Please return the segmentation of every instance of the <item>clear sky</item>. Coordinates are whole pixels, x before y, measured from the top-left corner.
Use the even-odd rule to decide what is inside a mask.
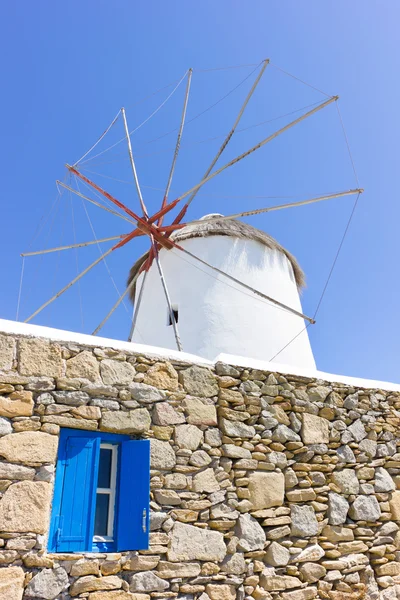
[[[256,74],[255,66],[209,71],[218,67],[258,64],[264,57],[328,94],[340,94],[340,106],[361,187],[365,188],[317,317],[317,324],[308,328],[318,368],[330,372],[399,382],[399,233],[400,207],[396,182],[399,159],[399,70],[398,29],[400,6],[395,0],[277,1],[204,0],[200,2],[73,0],[66,2],[11,2],[3,4],[1,45],[2,61],[2,141],[1,318],[15,319],[21,269],[20,252],[93,239],[92,225],[98,238],[129,232],[129,224],[88,204],[89,221],[81,200],[66,193],[58,199],[54,180],[66,177],[65,162],[73,163],[85,153],[124,105],[131,130],[144,121],[167,97],[190,66],[194,69],[187,119],[171,199],[198,182],[226,134]],[[195,218],[210,212],[230,213],[295,200],[357,187],[334,103],[206,185],[192,205],[189,216]],[[253,218],[249,222],[273,235],[297,257],[308,277],[302,300],[305,314],[314,313],[354,203],[352,197]],[[237,134],[221,161],[221,165],[302,113],[287,114],[327,98],[269,65],[240,125],[247,130]],[[178,126],[184,91],[183,83],[160,111],[131,137],[146,201],[153,212],[160,204],[172,155],[176,132],[152,141]],[[73,288],[34,319],[33,323],[90,333],[119,297],[104,265],[98,265],[80,285]],[[19,319],[24,319],[100,254],[97,247],[26,259]],[[132,184],[114,180],[132,181],[124,143],[84,164],[84,173],[133,208],[139,207]],[[117,287],[122,291],[130,265],[147,247],[142,239],[113,254],[107,263]],[[101,332],[103,336],[126,339],[130,323],[128,305],[119,309]],[[124,136],[120,119],[89,159]],[[32,242],[37,227],[53,206],[52,214]],[[231,91],[225,100],[192,121],[188,122]]]

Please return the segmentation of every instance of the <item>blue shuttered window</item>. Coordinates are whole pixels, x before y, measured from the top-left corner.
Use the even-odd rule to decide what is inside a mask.
[[[117,551],[131,550],[131,540],[136,539],[135,550],[147,549],[149,542],[149,500],[150,478],[150,440],[133,440],[121,443],[121,453],[120,462],[122,474],[126,473],[127,477],[121,477],[119,489],[117,543]]]
[[[135,550],[148,548],[150,477],[150,440],[130,440],[128,436],[73,430],[61,429],[49,541],[49,550],[53,552],[65,552]],[[114,459],[110,460],[111,448]]]
[[[74,437],[65,438],[60,445],[59,454],[59,466],[61,473],[57,472],[57,477],[62,477],[62,487],[60,491],[58,514],[54,515],[54,527],[51,533],[51,544],[57,552],[77,552],[85,550],[90,546],[90,537],[93,529],[94,483],[97,478],[97,456],[100,443],[100,438]]]

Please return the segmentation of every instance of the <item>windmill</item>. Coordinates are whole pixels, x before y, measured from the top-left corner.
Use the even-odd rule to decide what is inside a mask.
[[[253,234],[241,230],[238,219],[354,195],[357,201],[362,189],[357,188],[289,203],[243,211],[228,215],[214,214],[208,215],[206,220],[188,220],[188,209],[203,186],[222,173],[248,157],[287,131],[338,100],[338,96],[331,96],[221,166],[215,168],[236,131],[248,104],[270,62],[267,58],[258,65],[258,74],[241,107],[229,131],[200,181],[170,202],[170,193],[181,145],[190,93],[192,76],[192,68],[185,73],[186,87],[180,121],[167,182],[160,206],[155,212],[150,212],[144,200],[131,143],[131,138],[125,108],[121,109],[113,121],[92,147],[74,165],[66,165],[69,173],[78,181],[82,182],[108,203],[107,205],[88,196],[64,182],[56,181],[59,185],[98,207],[122,218],[130,224],[131,232],[118,235],[39,251],[23,253],[23,257],[83,247],[98,243],[112,241],[117,242],[88,266],[31,314],[24,322],[29,322],[80,280],[108,256],[140,237],[148,237],[149,249],[132,270],[125,290],[94,330],[92,335],[97,335],[129,293],[134,300],[134,310],[128,339],[133,341],[141,311],[145,311],[146,322],[151,321],[151,313],[146,312],[146,289],[148,281],[157,275],[167,311],[168,325],[173,332],[174,343],[179,351],[188,349],[184,337],[180,332],[179,313],[172,298],[171,273],[178,272],[180,268],[173,262],[169,269],[169,277],[165,274],[164,261],[159,257],[181,255],[193,266],[212,272],[220,281],[224,281],[243,291],[250,297],[261,299],[264,304],[290,316],[291,324],[276,341],[274,348],[289,338],[288,343],[278,354],[291,344],[297,344],[299,335],[310,325],[315,323],[315,317],[304,314],[293,292],[274,295],[274,286],[269,293],[247,280],[245,269],[239,273],[219,266],[213,261],[207,260],[201,252],[196,254],[182,240],[207,229],[208,233],[205,237],[212,235],[251,239]],[[79,164],[99,143],[120,118],[123,123],[128,154],[139,207],[133,210],[83,173]],[[301,279],[296,262],[283,247],[274,246],[275,240],[257,240],[271,251],[284,255],[290,267],[288,275],[296,289],[301,286]],[[298,349],[299,356],[307,352],[308,336],[304,345]],[[295,322],[308,324],[292,337],[296,330]],[[312,352],[305,361],[308,367],[313,364]],[[171,217],[175,208],[179,212]]]

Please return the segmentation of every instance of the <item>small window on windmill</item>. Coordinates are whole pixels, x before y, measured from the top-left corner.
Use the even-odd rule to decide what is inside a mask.
[[[177,304],[173,304],[171,305],[174,321],[175,319],[175,323],[178,323],[179,314],[178,310],[178,306]],[[168,308],[167,321],[168,326],[172,326],[173,324],[172,315]]]

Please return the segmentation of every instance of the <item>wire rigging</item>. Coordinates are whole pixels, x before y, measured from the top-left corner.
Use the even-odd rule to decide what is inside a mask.
[[[64,191],[59,189],[57,184],[57,193],[52,203],[49,211],[46,216],[46,212],[43,213],[33,234],[28,244],[27,249],[29,250],[32,246],[33,243],[38,237],[43,230],[51,215],[56,206],[57,206]],[[20,320],[19,319],[20,310],[22,297],[22,293],[25,269],[25,258],[21,253],[22,259],[21,272],[17,302],[16,315],[16,321]],[[40,262],[34,273],[37,274],[40,264]],[[67,178],[67,174],[64,178],[64,182]],[[54,218],[53,221],[54,224]]]
[[[116,116],[111,123],[102,134],[98,139],[86,153],[74,164],[74,166],[78,165],[100,142],[110,130],[116,122],[118,119],[121,111],[119,110]]]
[[[199,113],[190,119],[186,121],[187,124],[191,123],[204,114],[210,110],[211,110],[220,103],[228,97],[233,93],[247,81],[259,67],[263,63],[259,63],[254,70],[253,70],[242,80],[233,88],[227,93],[215,102]],[[177,127],[164,133],[150,141],[145,143],[152,143],[157,141],[177,131],[178,129]]]
[[[24,272],[25,258],[23,255],[22,259],[21,270],[19,287],[17,303],[16,314],[16,321],[20,320],[19,319],[19,315],[22,292],[23,284]]]
[[[320,93],[329,98],[333,96],[319,89],[296,76],[285,70],[272,63],[270,63],[272,67],[280,71],[286,75],[298,81],[308,87]]]
[[[71,206],[71,210],[72,226],[74,243],[76,246],[76,233],[75,222],[74,209],[74,205],[71,192],[69,192],[69,197]],[[83,306],[81,288],[80,281],[78,281],[78,292],[80,311],[82,331],[84,330],[84,319]],[[75,248],[75,256],[76,270],[77,276],[79,273],[79,257],[78,248]]]
[[[359,185],[359,181],[352,153],[351,151],[347,133],[344,124],[340,109],[338,103],[336,103],[337,110],[341,126],[348,152],[353,171],[357,185],[358,187]]]
[[[278,116],[254,124],[240,129],[236,130],[235,134],[241,133],[260,126],[271,123],[275,121],[313,107],[320,103],[316,102],[304,106],[300,108]],[[184,148],[210,142],[226,137],[226,133],[211,137],[193,141],[188,141],[180,146]],[[101,165],[110,164],[122,161],[121,157],[125,156],[125,153],[120,153],[115,156],[114,160],[104,161],[94,163],[96,167]],[[135,156],[152,156],[170,151],[173,148],[169,147],[150,153],[135,152]],[[158,140],[160,138],[157,138],[143,142],[143,145],[138,147],[139,149]],[[85,167],[81,167],[82,171]],[[92,164],[89,166],[93,166],[93,162]]]
[[[172,91],[162,103],[145,119],[135,128],[128,134],[131,135],[137,131],[154,116],[155,116],[168,101],[172,96],[178,88],[186,76],[187,72],[185,72],[184,76],[180,79],[178,83]],[[107,148],[90,159],[84,161],[85,163],[101,155],[110,150],[125,140],[125,136]]]
[[[63,209],[61,216],[61,230],[59,240],[59,245],[61,246],[64,238],[65,230],[65,226],[66,222],[68,205],[67,202],[64,202]],[[60,266],[60,262],[61,254],[58,250],[56,257],[55,271],[54,272],[52,285],[53,293],[55,289]],[[51,319],[53,314],[53,306],[50,306],[49,319]]]
[[[64,192],[64,190],[60,190],[56,181],[57,193],[52,203],[49,211],[45,217],[46,212],[43,213],[35,230],[28,244],[27,249],[28,251],[32,246],[33,242],[37,239],[43,230],[57,204]],[[66,174],[63,181],[65,182],[69,174]]]
[[[102,252],[94,227],[91,220],[86,206],[82,198],[82,204],[92,232],[97,244],[98,249],[101,256]],[[109,268],[106,258],[103,258],[103,262],[106,270],[109,276],[113,286],[115,289],[119,298],[122,296]],[[122,301],[124,307],[129,316],[130,313],[124,301]],[[79,183],[77,180],[76,183],[79,191]]]
[[[338,260],[356,210],[360,196],[360,191],[356,197],[350,214],[345,227],[344,232],[340,241],[325,283],[323,288],[313,316],[314,321],[315,320],[321,306]],[[357,186],[359,186],[359,180],[357,174],[353,157],[348,139],[348,137],[340,111],[337,102],[336,104],[340,122],[347,148]],[[305,331],[307,330],[310,324],[309,322],[299,333],[295,336],[278,352],[270,359],[270,363],[280,354]]]
[[[234,66],[219,67],[207,69],[202,69],[196,68],[192,70],[196,72],[208,72],[226,70],[250,67],[257,66],[261,63],[249,63],[251,64],[232,65]]]
[[[56,205],[55,205],[53,217],[51,221],[49,230],[46,236],[44,244],[46,245],[48,241],[53,230],[57,215],[60,207],[61,201],[61,194],[59,194],[56,200]],[[32,280],[30,287],[25,295],[29,297],[31,296],[35,281],[36,281],[41,267],[43,262],[44,255],[42,255],[39,260],[36,268],[33,273]]]

